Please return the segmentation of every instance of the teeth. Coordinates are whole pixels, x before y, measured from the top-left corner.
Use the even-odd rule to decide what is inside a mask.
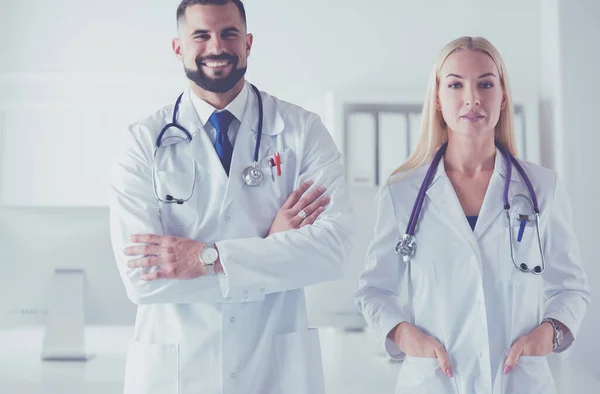
[[[227,65],[229,63],[225,61],[221,61],[223,62],[207,62],[206,65],[210,67],[222,67]]]

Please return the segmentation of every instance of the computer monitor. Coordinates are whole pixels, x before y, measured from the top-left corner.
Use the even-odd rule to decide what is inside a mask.
[[[58,269],[84,270],[84,307],[85,325],[128,325],[134,323],[136,307],[128,298],[118,272],[110,241],[108,207],[0,207],[0,295],[0,328],[45,323],[51,294],[54,272]]]

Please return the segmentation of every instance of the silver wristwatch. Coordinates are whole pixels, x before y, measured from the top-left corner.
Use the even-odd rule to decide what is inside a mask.
[[[551,324],[553,328],[554,332],[553,341],[553,350],[554,350],[560,346],[561,346],[563,339],[563,331],[562,329],[554,319],[550,318],[546,318],[542,320],[542,325],[545,321]]]
[[[219,257],[219,253],[214,244],[206,244],[200,253],[199,258],[200,262],[202,263],[207,275],[215,274],[214,266]]]

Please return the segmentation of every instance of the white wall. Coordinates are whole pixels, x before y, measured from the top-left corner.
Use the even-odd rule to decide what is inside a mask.
[[[424,95],[427,77],[439,49],[450,40],[462,35],[483,35],[496,44],[505,57],[515,89],[521,93],[537,89],[538,80],[531,78],[538,66],[538,11],[537,0],[481,1],[470,0],[442,1],[410,1],[386,0],[368,3],[362,0],[346,0],[268,1],[248,1],[249,29],[254,32],[256,41],[250,70],[251,76],[257,83],[285,99],[293,100],[316,112],[323,113],[323,96],[329,90],[388,91]],[[510,21],[510,29],[506,29],[506,21]]]
[[[516,91],[526,91],[537,88],[538,81],[533,77],[538,66],[538,28],[539,22],[537,0],[484,2],[472,0],[410,2],[393,0],[378,1],[367,7],[363,0],[307,0],[300,2],[292,0],[249,0],[247,4],[249,30],[255,34],[255,44],[249,67],[249,78],[262,87],[284,98],[301,104],[320,113],[324,112],[324,92],[331,89],[408,90],[419,93],[423,91],[429,69],[439,48],[448,41],[460,35],[484,35],[493,41],[504,54]],[[171,73],[180,74],[181,68],[171,53],[170,39],[175,32],[174,17],[177,0],[83,2],[75,0],[61,0],[56,2],[3,0],[3,11],[0,17],[0,46],[6,55],[0,58],[0,73],[38,74],[43,73],[94,73],[89,78],[93,86],[98,73]],[[49,85],[52,91],[30,87],[25,93],[11,90],[6,94],[28,100],[52,99],[71,100],[70,92],[86,94],[86,83],[77,82],[58,89],[56,85]],[[118,100],[150,94],[173,81],[156,78],[141,92],[126,92],[127,84],[116,91],[130,94],[125,97],[111,97]],[[87,94],[85,98],[106,100],[109,96]]]
[[[597,18],[600,14],[600,3],[596,0],[581,0],[575,1],[557,0],[559,41],[558,92],[559,98],[558,102],[559,120],[556,131],[562,136],[562,144],[556,146],[556,154],[562,159],[564,176],[568,187],[574,209],[574,221],[575,229],[581,244],[581,253],[584,266],[587,272],[594,297],[574,350],[576,356],[583,359],[596,376],[600,376],[600,367],[596,361],[600,348],[598,337],[598,328],[600,324],[600,307],[597,301],[598,289],[600,289],[600,267],[598,263],[597,230],[600,219],[600,209],[597,203],[600,199],[600,187],[596,181],[595,172],[598,166],[594,160],[600,145],[600,137],[598,133],[598,123],[595,115],[598,111],[598,93],[600,89],[600,81],[597,68],[600,63],[600,26],[597,22]]]
[[[540,7],[540,85],[539,89],[541,142],[542,147],[541,164],[548,167],[556,169],[560,174],[564,176],[564,156],[554,148],[563,146],[563,134],[558,129],[562,121],[560,108],[562,97],[560,93],[561,84],[560,71],[560,41],[558,0],[540,0]]]

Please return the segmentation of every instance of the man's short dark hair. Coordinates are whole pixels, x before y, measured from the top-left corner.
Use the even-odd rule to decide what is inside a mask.
[[[246,20],[246,14],[244,6],[241,0],[183,0],[179,5],[177,9],[177,15],[176,15],[178,26],[180,20],[185,17],[185,13],[188,7],[196,5],[226,5],[229,3],[234,3],[237,7],[240,13],[241,18],[243,23],[245,27],[247,27]]]

